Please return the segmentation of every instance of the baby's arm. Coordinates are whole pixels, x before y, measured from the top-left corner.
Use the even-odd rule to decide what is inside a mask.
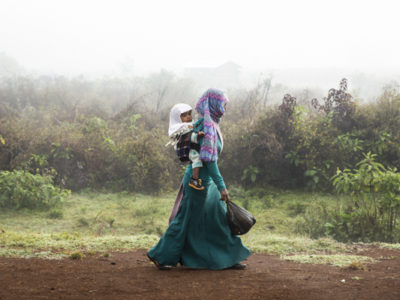
[[[191,136],[191,142],[196,143],[196,144],[199,143],[199,139],[204,137],[205,133],[204,135],[204,132],[200,131],[198,132],[193,132]]]

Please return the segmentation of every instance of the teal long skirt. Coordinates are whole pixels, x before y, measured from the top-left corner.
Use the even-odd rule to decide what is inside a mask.
[[[246,259],[251,253],[242,243],[240,237],[231,235],[226,218],[226,203],[220,200],[220,194],[215,184],[207,174],[207,168],[200,168],[200,177],[206,190],[198,191],[188,186],[191,175],[191,169],[189,165],[185,174],[183,182],[183,197],[177,214],[160,240],[148,253],[151,258],[157,260],[160,264],[176,266],[179,261],[185,267],[219,270],[227,268]]]

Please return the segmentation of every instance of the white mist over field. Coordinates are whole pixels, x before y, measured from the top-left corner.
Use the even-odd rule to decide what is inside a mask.
[[[228,88],[232,77],[228,71],[232,69],[236,72],[234,86],[250,86],[269,76],[276,83],[299,88],[326,88],[336,86],[342,77],[350,78],[350,87],[367,97],[380,91],[383,85],[400,79],[400,36],[397,32],[399,2],[390,0],[374,1],[344,1],[293,0],[271,1],[251,0],[247,1],[209,0],[200,1],[184,0],[149,0],[143,1],[129,0],[88,0],[84,1],[70,0],[2,0],[0,8],[0,75],[18,70],[30,73],[49,73],[76,76],[82,74],[87,76],[144,75],[164,69],[202,81],[201,77],[211,78],[221,85]]]

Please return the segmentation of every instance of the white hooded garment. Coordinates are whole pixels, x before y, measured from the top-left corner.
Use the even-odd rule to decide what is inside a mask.
[[[178,103],[173,106],[170,112],[170,120],[168,134],[171,139],[177,135],[178,135],[184,131],[188,130],[189,126],[193,125],[193,122],[187,123],[182,122],[180,115],[193,109],[190,105],[182,103]]]

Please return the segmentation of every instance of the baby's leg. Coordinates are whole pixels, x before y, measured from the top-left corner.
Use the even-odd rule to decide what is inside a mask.
[[[202,162],[201,162],[199,153],[195,150],[191,149],[189,153],[189,157],[192,163],[192,178],[190,179],[189,186],[197,190],[204,190],[204,188],[202,185],[202,181],[199,177],[199,171],[201,166],[202,168]]]
[[[200,159],[200,155],[198,151],[191,149],[189,153],[189,159],[191,160],[192,164],[192,178],[194,179],[198,179],[199,175],[199,170],[203,165],[201,160]]]

